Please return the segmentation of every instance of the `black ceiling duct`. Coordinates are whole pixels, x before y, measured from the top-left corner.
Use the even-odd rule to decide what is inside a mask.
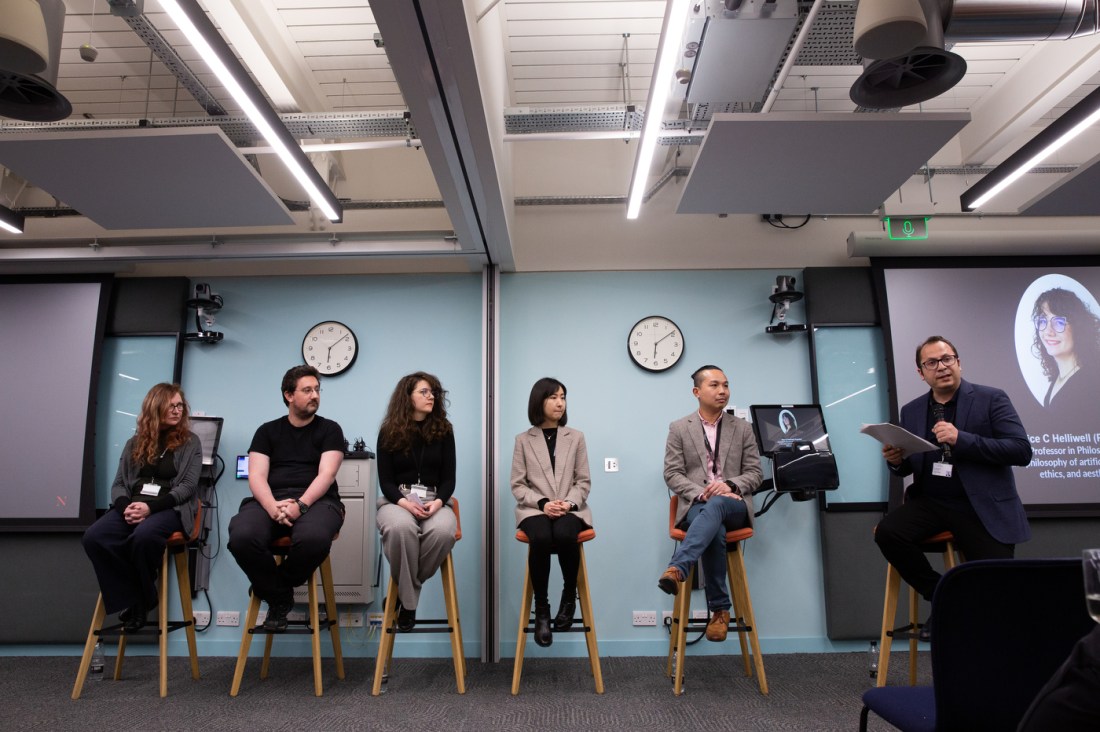
[[[46,69],[39,74],[32,74],[14,70],[0,69],[0,116],[26,121],[43,122],[57,121],[67,118],[72,112],[71,103],[55,89],[58,72],[66,8],[63,0],[39,0],[45,23],[49,50]]]

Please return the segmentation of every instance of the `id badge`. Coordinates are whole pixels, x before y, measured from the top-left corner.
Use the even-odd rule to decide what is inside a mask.
[[[142,487],[140,494],[144,496],[156,497],[160,495],[161,486],[155,483],[145,483]]]
[[[949,478],[953,475],[953,464],[940,461],[933,463],[932,470],[932,474],[935,476]]]
[[[414,494],[423,501],[427,499],[428,495],[428,487],[418,483],[409,485],[410,493]]]

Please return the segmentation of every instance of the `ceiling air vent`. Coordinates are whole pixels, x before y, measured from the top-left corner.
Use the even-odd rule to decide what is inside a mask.
[[[68,117],[72,110],[71,103],[53,87],[57,78],[65,16],[64,0],[39,0],[45,24],[49,50],[46,69],[39,74],[9,69],[0,69],[0,116],[21,120],[38,122],[55,121]]]

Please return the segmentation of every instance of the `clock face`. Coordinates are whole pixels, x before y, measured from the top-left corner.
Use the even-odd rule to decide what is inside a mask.
[[[349,327],[337,321],[323,321],[308,330],[302,342],[302,355],[304,363],[315,368],[323,375],[336,375],[349,369],[355,361],[358,353],[358,343],[355,335]]]
[[[649,316],[638,321],[630,330],[627,341],[628,352],[631,358],[637,365],[646,370],[656,372],[667,370],[676,364],[684,353],[684,339],[681,331],[674,322],[664,316]]]

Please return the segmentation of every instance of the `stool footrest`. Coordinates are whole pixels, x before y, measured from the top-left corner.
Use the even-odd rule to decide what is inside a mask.
[[[313,630],[308,621],[289,621],[287,628],[281,631],[268,630],[261,624],[248,629],[248,634],[261,635],[311,634]],[[336,620],[321,620],[318,624],[320,631],[324,631],[329,629],[336,624]]]
[[[94,631],[95,635],[100,637],[139,636],[143,635],[150,636],[160,636],[160,630],[159,625],[155,622],[148,622],[141,628],[134,631],[127,631],[123,629],[123,624],[119,623],[104,627]],[[193,621],[171,620],[167,622],[167,633],[190,626],[194,623]]]
[[[427,628],[415,627],[412,629],[404,631],[397,629],[394,627],[386,628],[386,633],[391,634],[400,634],[431,633],[452,633],[453,629],[450,627],[425,627]]]
[[[565,630],[560,630],[552,628],[552,634],[580,632],[585,633],[589,632],[593,629],[588,626],[582,626],[574,625]],[[528,626],[522,631],[527,634],[531,634],[535,632],[534,627]]]

